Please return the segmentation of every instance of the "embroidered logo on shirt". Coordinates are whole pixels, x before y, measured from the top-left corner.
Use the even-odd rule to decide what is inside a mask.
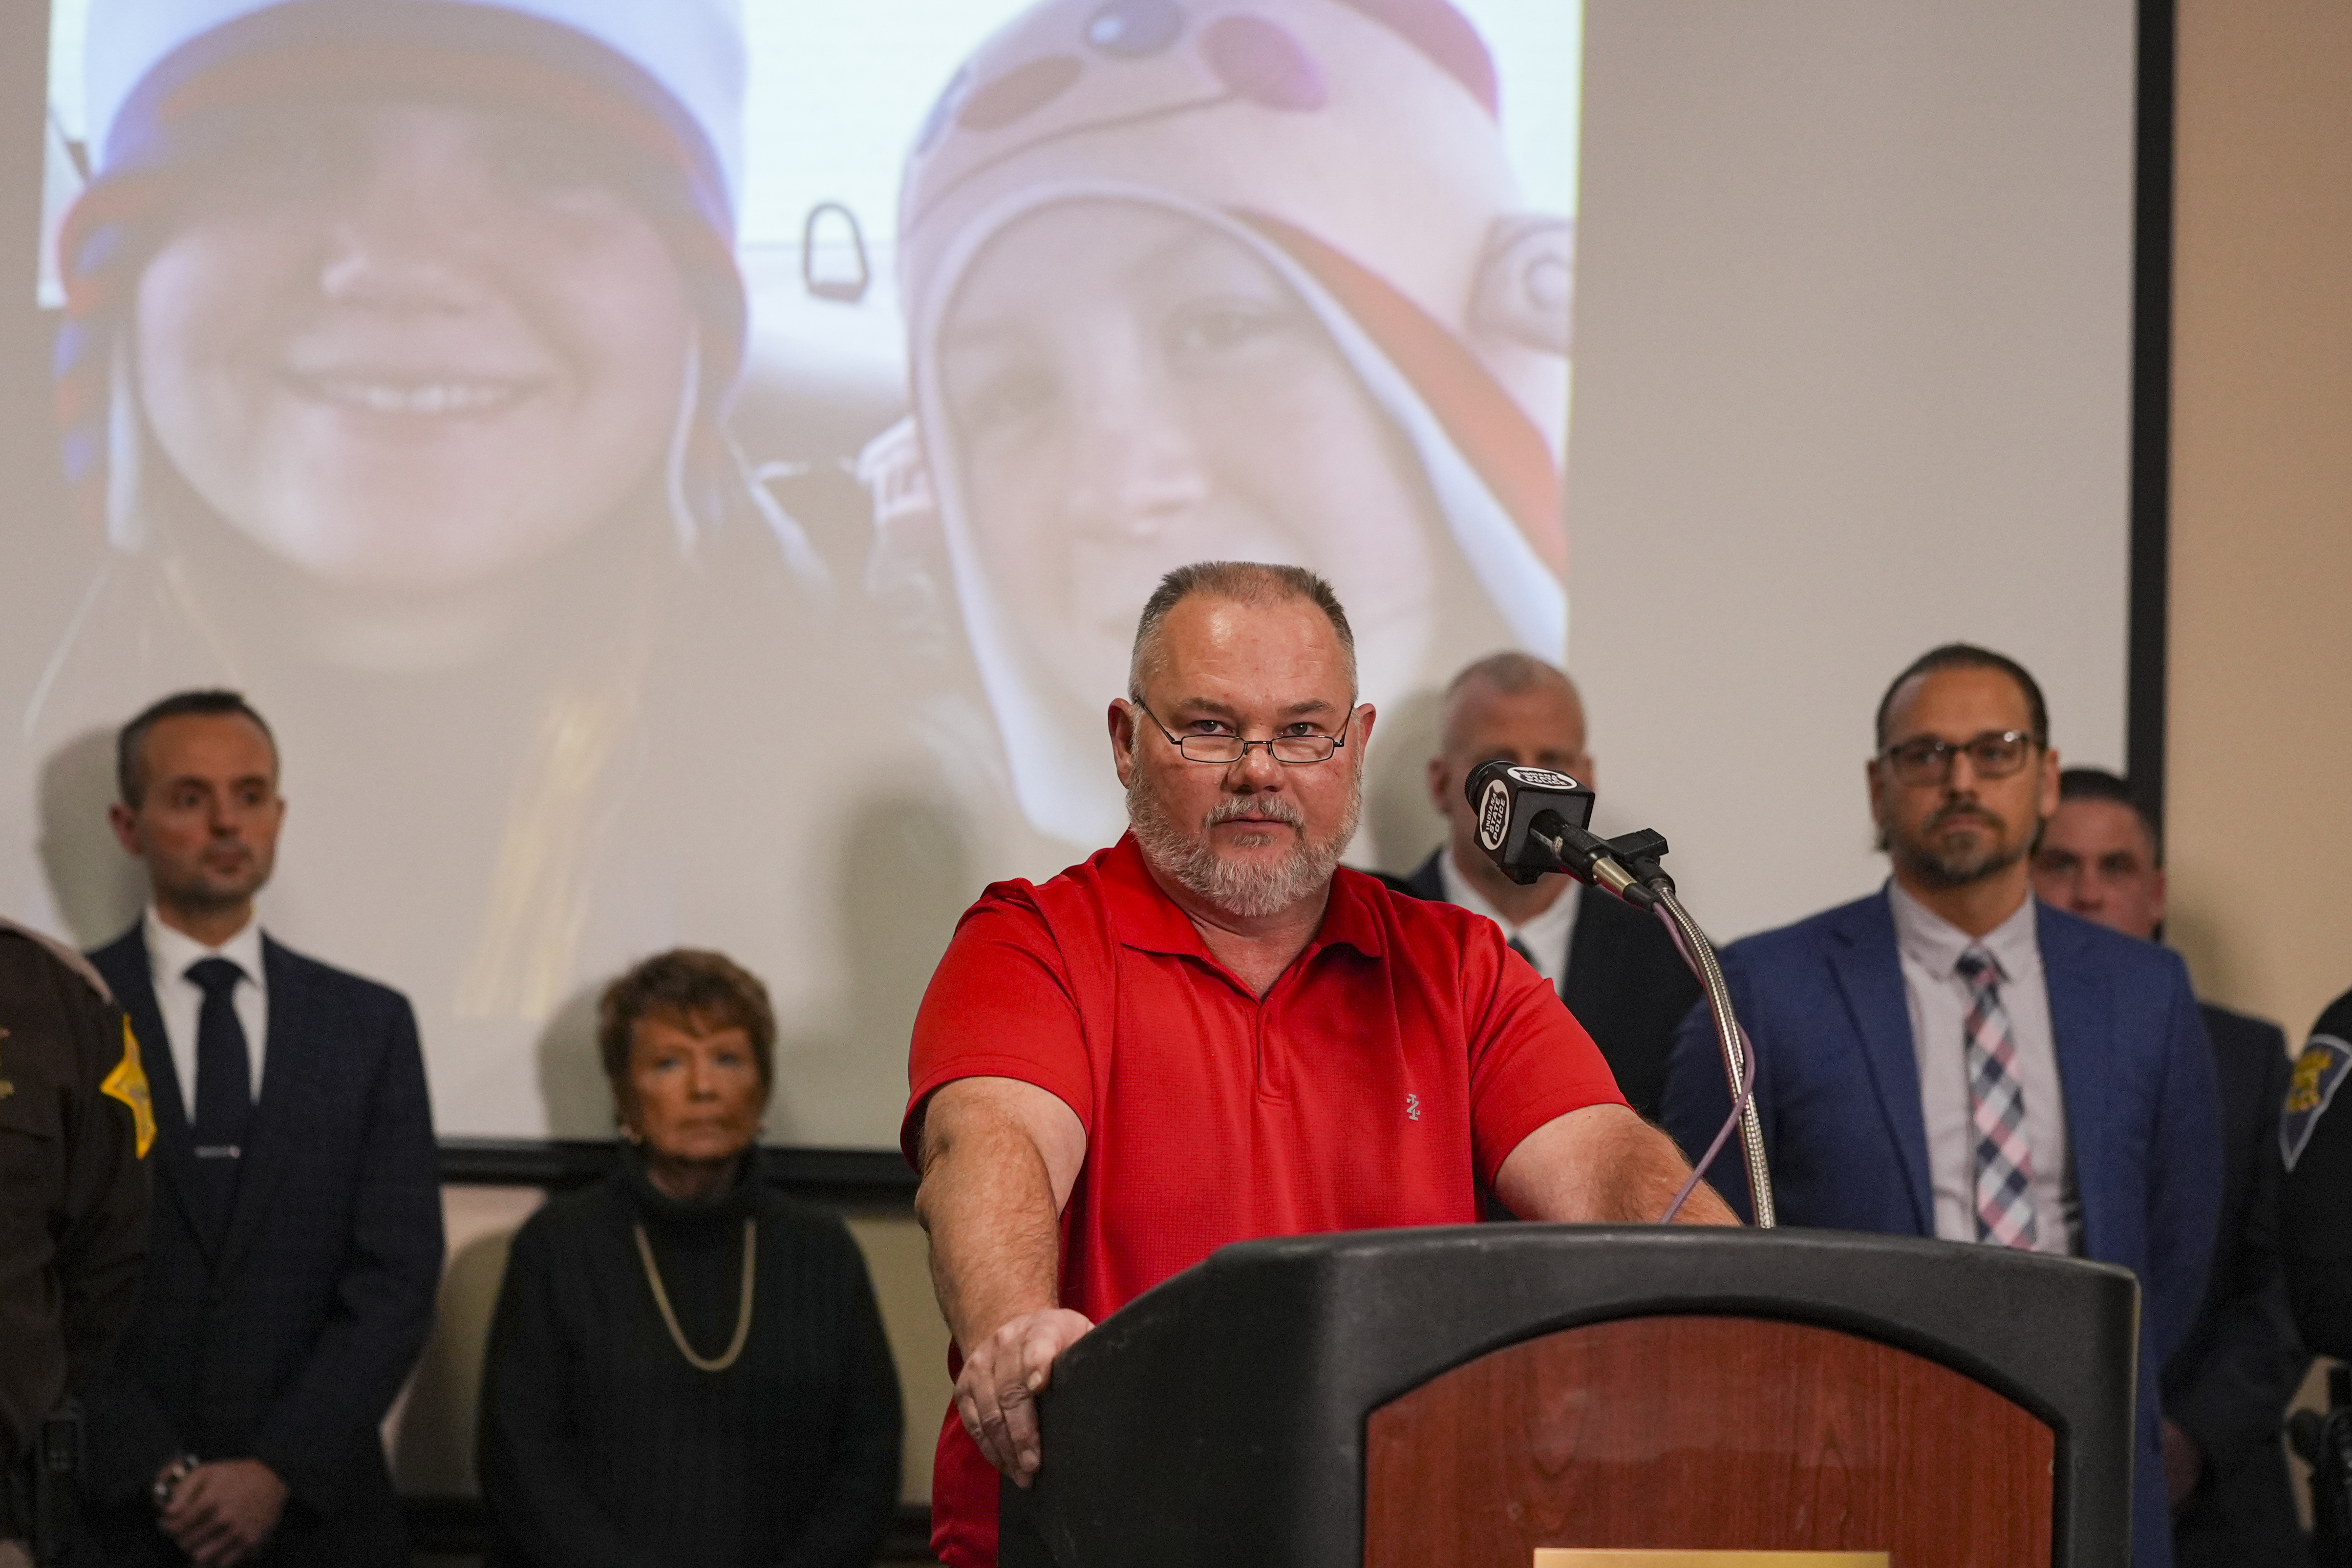
[[[150,1089],[142,1063],[138,1045],[127,1017],[123,1021],[124,1055],[100,1084],[101,1092],[128,1106],[133,1117],[137,1157],[145,1158],[157,1133]]]
[[[2292,1170],[2336,1092],[2352,1068],[2352,1043],[2331,1035],[2315,1034],[2295,1062],[2289,1092],[2283,1108],[2280,1135],[2282,1155],[2286,1168]]]
[[[1422,1118],[1422,1105],[1417,1094],[1408,1093],[1405,1098],[1405,1109],[1408,1119],[1418,1121]]]

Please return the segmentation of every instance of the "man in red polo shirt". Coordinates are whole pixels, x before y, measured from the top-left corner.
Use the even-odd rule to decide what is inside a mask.
[[[1025,1487],[1042,1462],[1033,1402],[1061,1351],[1125,1301],[1229,1242],[1262,1236],[1475,1220],[1482,1186],[1528,1218],[1627,1222],[1657,1218],[1689,1173],[1671,1141],[1627,1110],[1601,1054],[1539,975],[1508,950],[1493,924],[1451,905],[1413,900],[1337,863],[1360,817],[1362,762],[1374,709],[1355,704],[1353,634],[1328,583],[1298,568],[1213,561],[1170,573],[1143,610],[1126,698],[1108,706],[1110,748],[1129,800],[1131,832],[1048,883],[992,885],[961,920],[915,1022],[904,1145],[923,1174],[917,1208],[931,1238],[934,1281],[962,1361],[936,1461],[933,1548],[951,1568],[994,1563],[999,1471]],[[1684,1218],[1733,1224],[1717,1196],[1701,1187]]]

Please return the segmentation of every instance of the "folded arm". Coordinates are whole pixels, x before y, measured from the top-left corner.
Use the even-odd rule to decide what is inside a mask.
[[[569,1568],[654,1568],[657,1558],[629,1544],[590,1479],[572,1396],[576,1343],[558,1305],[553,1263],[542,1234],[529,1226],[517,1237],[499,1297],[483,1364],[478,1458],[484,1500],[501,1552],[525,1563],[564,1563]]]

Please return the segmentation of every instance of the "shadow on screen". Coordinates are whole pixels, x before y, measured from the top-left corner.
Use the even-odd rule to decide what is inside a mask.
[[[596,1042],[596,1014],[602,983],[576,991],[557,1009],[540,1034],[535,1048],[540,1089],[548,1136],[559,1139],[608,1140],[614,1136],[614,1104]]]
[[[837,1032],[807,1030],[802,1020],[780,1016],[776,1062],[777,1088],[762,1133],[770,1141],[893,1145],[905,1091],[908,1051],[917,1007],[960,916],[981,892],[964,820],[941,803],[945,785],[939,791],[885,793],[869,798],[843,826],[835,882],[846,974],[845,1027]]]
[[[100,727],[80,732],[51,753],[40,769],[38,789],[39,856],[57,912],[76,946],[95,947],[121,934],[138,916],[146,897],[146,882],[139,863],[120,849],[106,818],[115,797],[113,728]]]

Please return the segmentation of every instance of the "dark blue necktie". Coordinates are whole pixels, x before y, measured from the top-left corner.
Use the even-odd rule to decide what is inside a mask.
[[[236,988],[246,977],[239,966],[225,957],[209,957],[190,965],[185,977],[204,991],[197,1026],[194,1137],[198,1170],[198,1207],[215,1239],[225,1230],[235,1195],[241,1157],[254,1110],[247,1040],[235,1006]]]

